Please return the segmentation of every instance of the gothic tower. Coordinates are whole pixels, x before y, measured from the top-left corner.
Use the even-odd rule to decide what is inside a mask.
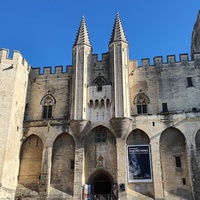
[[[196,22],[194,26],[192,36],[191,51],[191,56],[193,60],[194,58],[194,53],[199,53],[200,51],[200,12],[199,10]]]
[[[88,69],[90,65],[91,60],[92,50],[91,44],[89,38],[85,20],[83,16],[82,18],[76,38],[73,48],[73,84],[72,89],[73,93],[72,98],[72,109],[73,107],[72,114],[72,119],[76,120],[80,120],[88,118],[87,117],[87,95],[88,75]]]
[[[8,50],[4,49],[0,49],[0,92],[1,96],[0,103],[1,110],[0,121],[0,136],[1,134],[0,143],[0,197],[3,199],[7,199],[6,197],[10,197],[8,199],[14,199],[15,191],[17,184],[17,179],[19,163],[19,158],[20,146],[22,139],[24,113],[28,82],[28,78],[30,70],[30,67],[25,59],[21,55],[18,51],[14,51],[12,58],[9,58],[8,54]]]
[[[119,15],[117,12],[111,37],[109,44],[110,62],[110,66],[112,70],[112,78],[114,93],[114,117],[130,117],[130,111],[129,94],[128,73],[128,44]]]

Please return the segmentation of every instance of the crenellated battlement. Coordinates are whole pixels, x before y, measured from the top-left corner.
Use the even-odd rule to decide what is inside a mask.
[[[28,72],[29,70],[30,72],[31,67],[28,63],[26,59],[24,58],[23,57],[19,51],[14,50],[12,56],[13,57],[9,57],[9,50],[7,49],[2,49],[4,48],[0,49],[0,63],[3,63],[12,65],[16,65],[20,64],[26,68]]]
[[[98,59],[98,54],[92,54],[93,62],[95,63],[99,62],[103,62],[107,60],[109,56],[109,55],[108,51],[107,53],[102,53],[101,56],[101,60]]]
[[[192,66],[195,68],[200,68],[200,53],[196,53],[195,55],[194,53],[194,59],[190,60],[188,54],[180,54],[179,56],[179,60],[176,60],[176,56],[174,55],[167,55],[166,58],[166,62],[163,61],[163,57],[162,56],[158,56],[154,57],[153,62],[153,64],[150,63],[150,59],[149,58],[145,58],[141,60],[141,64],[143,65],[139,66],[137,65],[136,61],[129,61],[129,70],[131,75],[135,70],[146,70],[144,71],[153,70],[157,70],[170,69],[170,67],[187,66]]]
[[[32,68],[31,72],[31,76],[33,80],[37,78],[55,78],[70,76],[72,75],[72,66],[66,66],[65,68],[62,66],[57,66],[53,67],[47,66],[49,67],[44,67],[43,70],[40,68]]]

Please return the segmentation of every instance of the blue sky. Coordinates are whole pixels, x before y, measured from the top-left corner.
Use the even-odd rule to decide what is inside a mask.
[[[194,23],[195,23],[200,6],[200,0],[106,0],[19,0],[1,0],[0,5],[1,9],[0,14],[1,23],[0,34],[0,48],[6,48],[10,50],[10,54],[14,50],[19,50],[32,67],[39,67],[63,65],[71,65],[72,61],[72,48],[82,16],[85,16],[90,39],[93,47],[93,53],[98,54],[101,60],[101,53],[108,52],[108,45],[116,13],[119,12],[121,19],[129,45],[129,59],[136,59],[140,61],[143,58],[150,58],[152,64],[154,56],[163,56],[165,61],[167,55],[175,54],[178,61],[180,53],[190,53],[191,37]]]

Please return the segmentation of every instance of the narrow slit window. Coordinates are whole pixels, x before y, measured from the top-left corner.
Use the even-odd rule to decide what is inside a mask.
[[[177,168],[181,168],[182,167],[181,162],[181,157],[177,156],[176,158],[175,156],[175,160],[176,166]]]
[[[74,162],[74,160],[70,160],[70,169],[72,169],[73,170],[75,165]]]
[[[167,103],[162,103],[162,108],[164,113],[167,112],[168,112],[168,108]]]
[[[186,185],[186,178],[182,178],[182,181],[183,185]]]
[[[187,81],[188,87],[193,87],[193,84],[192,77],[187,77]]]

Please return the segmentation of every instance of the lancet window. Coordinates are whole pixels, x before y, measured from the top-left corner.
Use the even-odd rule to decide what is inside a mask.
[[[144,114],[148,112],[148,108],[149,100],[147,96],[143,93],[140,93],[142,94],[138,94],[135,98],[134,103],[136,105],[137,113],[140,114]]]
[[[51,95],[48,95],[44,96],[41,102],[42,102],[43,112],[42,110],[42,115],[43,119],[51,119],[52,117],[53,108],[55,105],[55,98]]]
[[[106,83],[106,80],[101,76],[97,77],[93,82],[96,86],[97,84],[97,91],[100,92],[102,91],[103,85],[107,84]]]

